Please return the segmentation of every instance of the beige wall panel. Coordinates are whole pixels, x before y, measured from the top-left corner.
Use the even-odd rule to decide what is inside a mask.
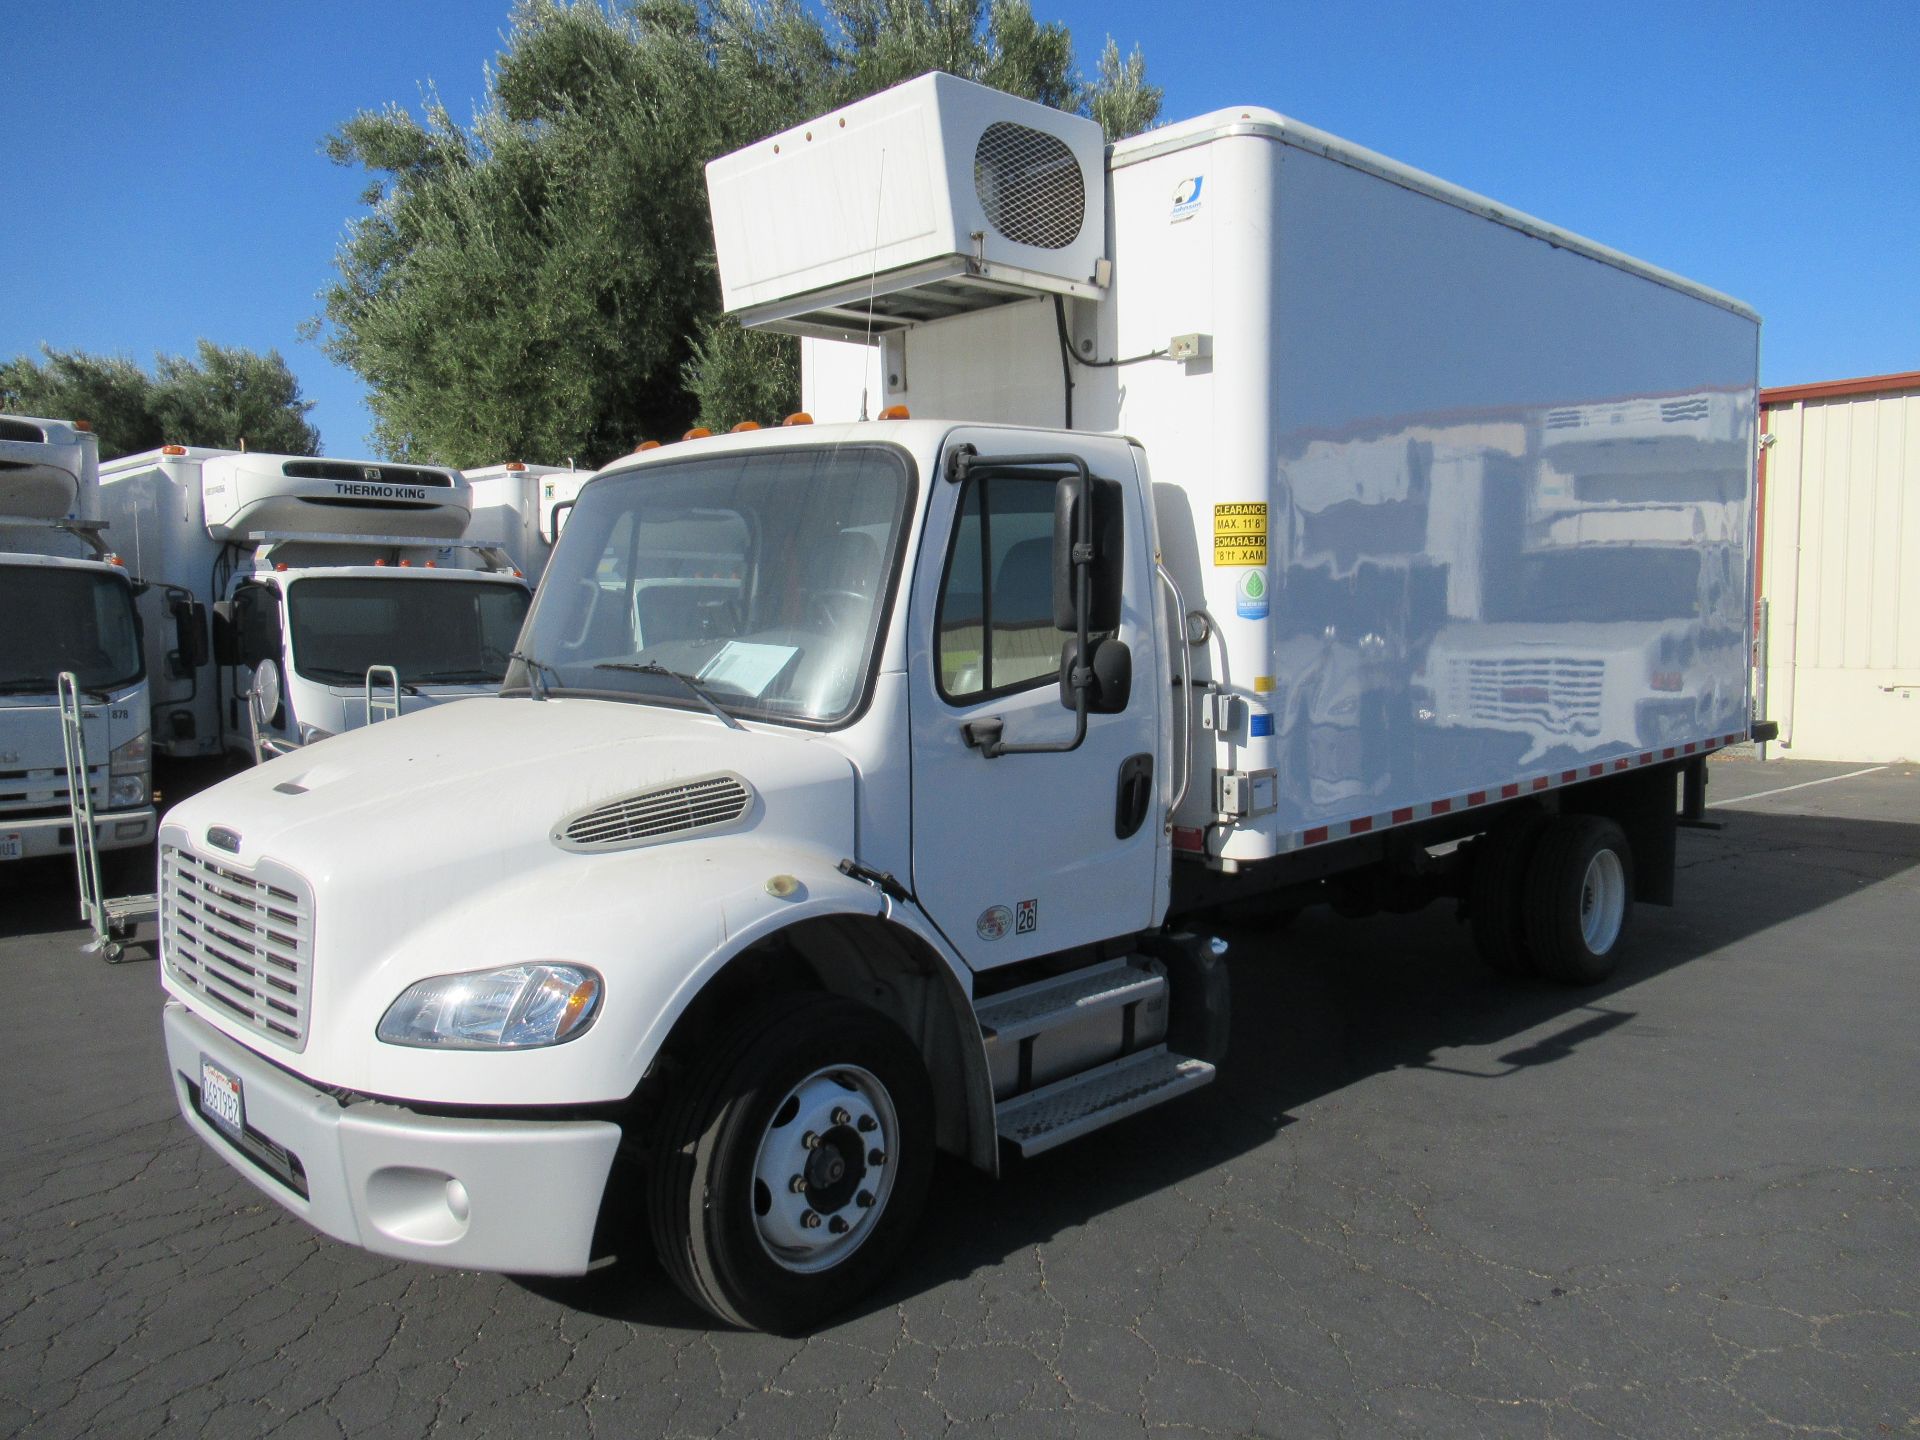
[[[1797,402],[1768,409],[1765,428],[1776,439],[1769,453],[1762,585],[1769,609],[1767,716],[1782,723],[1782,756],[1874,762],[1920,758],[1920,392]]]

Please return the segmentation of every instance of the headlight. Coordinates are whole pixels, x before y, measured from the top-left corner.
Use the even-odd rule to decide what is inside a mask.
[[[111,751],[109,758],[110,773],[115,775],[146,772],[150,763],[150,738],[148,732],[143,731]]]
[[[473,1050],[534,1048],[562,1043],[586,1032],[596,1016],[603,985],[598,973],[581,965],[532,963],[493,970],[436,977],[413,985],[391,1005],[377,1027],[377,1037],[386,1043],[416,1047]]]
[[[148,797],[145,777],[140,775],[115,775],[110,777],[108,795],[108,805],[115,807],[126,807],[144,804]]]

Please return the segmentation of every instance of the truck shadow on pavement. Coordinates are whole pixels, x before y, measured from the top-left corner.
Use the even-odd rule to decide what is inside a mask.
[[[1642,1002],[1620,1003],[1621,993],[1682,965],[1709,960],[1737,967],[1739,941],[1795,921],[1920,865],[1920,825],[1749,812],[1721,830],[1682,832],[1678,906],[1636,910],[1627,954],[1612,980],[1587,989],[1497,980],[1482,969],[1450,906],[1435,905],[1417,914],[1347,922],[1324,910],[1308,911],[1283,932],[1229,931],[1234,992],[1231,1050],[1213,1086],[1028,1162],[1009,1157],[998,1182],[943,1156],[910,1258],[892,1279],[846,1318],[891,1308],[909,1297],[996,1266],[1149,1195],[1232,1166],[1280,1134],[1300,1109],[1378,1073],[1416,1067],[1474,1079],[1522,1083],[1525,1072],[1560,1061],[1639,1017]],[[537,1293],[595,1314],[673,1328],[711,1329],[712,1320],[683,1300],[649,1257],[622,1261],[580,1281],[538,1281]]]

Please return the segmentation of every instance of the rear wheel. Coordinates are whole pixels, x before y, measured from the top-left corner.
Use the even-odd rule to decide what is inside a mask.
[[[925,1196],[932,1162],[932,1093],[920,1056],[898,1026],[867,1007],[836,996],[789,996],[753,1014],[708,1049],[664,1114],[648,1173],[648,1216],[662,1265],[689,1297],[724,1321],[783,1334],[809,1330],[869,1290],[895,1262],[908,1240]]]
[[[1621,827],[1611,820],[1591,815],[1565,815],[1554,821],[1543,834],[1528,872],[1527,942],[1537,967],[1548,977],[1569,984],[1593,984],[1609,977],[1617,965],[1620,944],[1631,915],[1633,863],[1630,846]]]
[[[1490,969],[1505,977],[1522,977],[1536,972],[1526,936],[1527,878],[1530,864],[1540,836],[1550,824],[1549,817],[1531,811],[1505,818],[1476,843],[1468,884],[1468,917],[1477,950]]]

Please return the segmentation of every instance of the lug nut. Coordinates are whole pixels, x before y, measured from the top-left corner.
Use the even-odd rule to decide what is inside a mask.
[[[883,1150],[877,1148],[870,1150],[868,1156],[868,1164],[875,1167],[882,1166],[886,1163],[887,1157]]]
[[[804,1176],[797,1174],[791,1177],[789,1188],[791,1193],[798,1194],[806,1193],[808,1186]]]
[[[847,1220],[839,1216],[834,1216],[829,1223],[829,1228],[832,1234],[845,1234],[849,1228]]]
[[[822,1143],[821,1138],[816,1132],[809,1131],[804,1133],[802,1141],[803,1147],[809,1150],[816,1149]]]
[[[833,1109],[831,1117],[833,1125],[844,1126],[851,1123],[851,1113],[843,1107]]]
[[[877,1123],[873,1116],[864,1114],[858,1118],[857,1129],[863,1133],[869,1133],[877,1128]]]
[[[856,1198],[857,1205],[861,1208],[871,1208],[876,1200],[871,1192],[863,1190],[859,1192]]]
[[[804,1228],[811,1229],[819,1228],[821,1221],[821,1217],[817,1212],[810,1210],[802,1216],[802,1224]]]

